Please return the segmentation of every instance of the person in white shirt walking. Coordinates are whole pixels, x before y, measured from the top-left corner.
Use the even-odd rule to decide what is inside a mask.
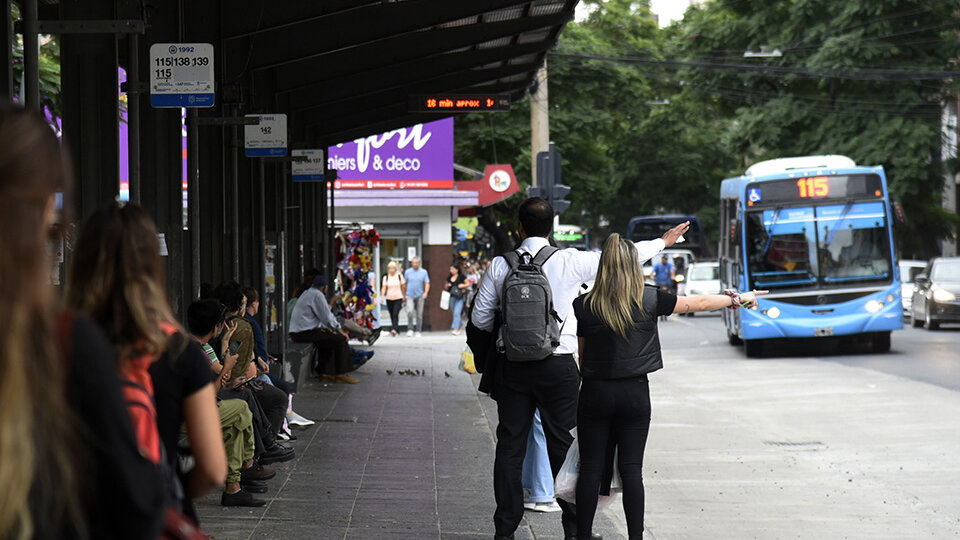
[[[514,361],[498,352],[488,355],[480,390],[489,392],[498,404],[497,444],[494,471],[494,487],[497,506],[494,516],[496,539],[511,539],[522,518],[524,509],[521,474],[525,446],[535,410],[540,409],[553,475],[558,473],[573,439],[569,432],[576,425],[579,373],[573,354],[577,347],[577,323],[572,310],[572,304],[582,284],[595,279],[601,254],[570,249],[558,250],[542,264],[543,271],[552,291],[553,307],[560,321],[559,343],[549,357],[534,361]],[[501,256],[494,259],[481,282],[468,329],[468,337],[473,350],[490,350],[491,343],[497,340],[495,318],[500,308],[503,283],[510,270],[508,262]],[[520,236],[522,242],[517,251],[534,256],[547,245],[555,213],[547,200],[535,197],[526,200],[519,208]],[[686,222],[670,230],[660,239],[635,243],[641,263],[673,244],[690,225]],[[577,538],[575,504],[560,500],[565,539]]]

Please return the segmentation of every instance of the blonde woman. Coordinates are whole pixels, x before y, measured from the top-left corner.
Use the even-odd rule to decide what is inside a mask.
[[[613,448],[607,448],[611,440],[619,450],[618,463],[623,485],[623,503],[630,539],[641,539],[643,529],[644,493],[641,473],[644,449],[649,428],[651,409],[647,374],[663,367],[657,328],[657,316],[670,314],[756,306],[756,296],[766,291],[721,295],[679,296],[654,287],[645,288],[643,275],[634,244],[613,233],[604,243],[594,289],[574,301],[573,308],[577,319],[582,382],[579,398],[577,420],[581,465],[576,494],[578,538],[591,538],[593,520],[604,474],[612,465]]]
[[[387,273],[383,278],[381,296],[386,299],[387,304],[391,320],[391,336],[397,336],[399,332],[399,316],[400,310],[403,304],[406,291],[406,283],[404,277],[399,271],[397,263],[391,260],[388,264],[388,269]]]

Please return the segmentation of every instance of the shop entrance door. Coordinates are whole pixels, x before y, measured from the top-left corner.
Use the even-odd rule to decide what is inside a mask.
[[[378,261],[376,261],[378,280],[378,287],[382,287],[383,277],[386,273],[389,262],[394,261],[398,266],[401,274],[411,266],[410,259],[416,256],[422,258],[422,226],[418,223],[411,224],[385,224],[376,226],[381,238]],[[381,305],[380,325],[389,331],[390,325],[390,317],[384,301]],[[398,325],[403,326],[407,325],[406,309],[401,309]]]

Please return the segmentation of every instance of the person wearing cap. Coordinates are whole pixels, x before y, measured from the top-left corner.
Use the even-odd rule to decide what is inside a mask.
[[[320,361],[317,370],[323,382],[354,384],[360,381],[347,373],[354,368],[348,343],[349,335],[341,326],[332,312],[326,297],[327,281],[325,275],[317,275],[309,289],[301,294],[293,309],[289,325],[290,338],[295,342],[313,343],[326,358]]]

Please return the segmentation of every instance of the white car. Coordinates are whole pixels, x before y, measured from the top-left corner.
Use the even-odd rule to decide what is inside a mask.
[[[905,320],[909,320],[911,316],[913,290],[915,285],[914,280],[916,275],[922,273],[928,262],[917,260],[900,260],[899,265],[901,284],[901,293],[903,312]]]
[[[686,278],[684,281],[678,284],[678,294],[692,296],[708,294],[721,294],[722,291],[719,276],[719,266],[718,262],[697,262],[690,265],[687,271]],[[690,316],[695,315],[691,312]]]

